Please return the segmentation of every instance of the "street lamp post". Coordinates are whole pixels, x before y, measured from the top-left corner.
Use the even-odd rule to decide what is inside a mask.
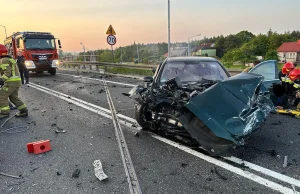
[[[2,25],[0,25],[2,27],[5,29],[5,34],[7,39],[7,36],[6,27]]]
[[[138,60],[138,64],[140,61],[139,54],[139,50],[138,46],[139,42],[137,45],[137,52]]]
[[[84,62],[86,62],[85,53],[85,47],[82,42],[80,43],[83,47],[84,53]]]
[[[170,48],[170,0],[168,0],[168,57],[171,57]]]
[[[188,38],[188,52],[188,56],[190,56],[190,41],[189,40],[192,38],[199,36],[201,36],[201,34],[197,34],[199,35],[196,35],[192,37]]]
[[[121,51],[121,65],[123,63],[122,54],[122,47],[120,47]]]

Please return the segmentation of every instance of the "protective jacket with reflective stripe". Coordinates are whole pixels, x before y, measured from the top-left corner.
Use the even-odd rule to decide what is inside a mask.
[[[0,59],[0,71],[1,77],[5,84],[5,85],[10,86],[20,86],[21,84],[21,80],[18,68],[16,63],[15,60],[7,57],[5,58]]]

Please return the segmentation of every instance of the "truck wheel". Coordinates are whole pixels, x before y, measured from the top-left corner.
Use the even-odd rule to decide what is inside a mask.
[[[51,68],[49,71],[49,72],[51,75],[55,75],[56,73],[56,68]]]
[[[150,124],[151,123],[147,122],[151,120],[151,112],[149,112],[146,105],[144,104],[136,104],[135,107],[135,117],[137,121],[138,124],[145,130],[149,130],[150,128]]]

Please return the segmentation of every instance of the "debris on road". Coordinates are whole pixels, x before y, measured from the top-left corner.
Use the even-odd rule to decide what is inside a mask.
[[[139,132],[136,132],[134,135],[134,136],[139,137]]]
[[[84,87],[85,86],[81,86],[76,89],[78,90],[79,89],[83,89]]]
[[[33,124],[35,127],[36,125],[36,121],[32,121],[27,123],[30,124],[28,125]]]
[[[28,153],[40,154],[41,153],[47,152],[52,150],[50,142],[50,140],[40,140],[42,141],[30,142],[32,143],[27,143],[27,149]]]
[[[106,90],[100,89],[98,93],[102,93]]]
[[[293,192],[296,194],[298,193],[296,190],[294,185],[292,185]]]
[[[280,121],[276,122],[270,124],[272,125],[281,125],[283,123]]]
[[[287,166],[287,164],[288,156],[285,156],[284,159],[283,168],[286,168]]]
[[[61,129],[59,129],[59,128],[54,131],[57,133],[66,133],[68,131]]]
[[[44,113],[46,112],[46,109],[45,109],[40,112]]]
[[[12,175],[0,172],[0,175],[13,178],[21,179],[24,177]]]
[[[63,174],[59,171],[58,170],[56,174],[58,175],[58,176]]]
[[[270,153],[272,157],[276,157],[277,155],[277,153],[273,148],[270,152]]]
[[[227,180],[227,179],[224,175],[220,174],[220,172],[216,169],[218,168],[214,167],[214,171],[222,180]],[[211,171],[212,173],[213,171],[213,170]]]
[[[95,160],[93,164],[95,173],[95,176],[101,181],[106,179],[109,177],[104,173],[101,162],[100,160]]]
[[[81,171],[78,169],[77,169],[73,172],[72,177],[73,178],[79,178],[79,175]]]
[[[181,163],[181,167],[183,167],[183,168],[189,165],[185,163]]]

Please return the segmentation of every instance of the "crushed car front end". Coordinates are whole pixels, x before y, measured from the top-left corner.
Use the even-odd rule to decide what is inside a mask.
[[[245,137],[249,136],[253,132],[262,124],[268,115],[274,108],[269,92],[262,83],[264,76],[253,74],[241,74],[231,77],[224,67],[215,59],[199,58],[182,58],[172,61],[166,61],[159,69],[153,79],[147,78],[145,86],[138,86],[131,90],[129,95],[136,100],[135,112],[135,116],[138,123],[145,129],[161,133],[173,138],[175,137],[183,140],[190,139],[190,143],[196,143],[202,146],[212,155],[220,155],[229,148],[235,145],[243,145]]]

